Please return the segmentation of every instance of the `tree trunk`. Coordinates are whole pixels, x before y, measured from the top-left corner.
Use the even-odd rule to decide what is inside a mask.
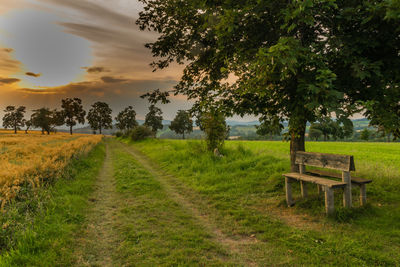
[[[185,139],[185,135],[183,131],[183,139]]]
[[[70,135],[72,135],[73,134],[72,129],[74,127],[70,126]]]
[[[14,133],[17,134],[17,126],[14,126]]]
[[[100,136],[102,133],[102,127],[100,125],[99,130]]]
[[[290,149],[291,171],[292,172],[299,172],[299,167],[295,163],[295,155],[297,151],[305,151],[305,127],[302,127],[302,129],[297,131],[297,136],[295,132],[291,132]]]

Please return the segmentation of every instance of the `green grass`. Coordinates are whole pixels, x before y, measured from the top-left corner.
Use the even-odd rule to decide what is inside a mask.
[[[282,142],[227,142],[223,158],[216,158],[204,151],[204,143],[193,141],[150,140],[132,144],[156,162],[166,171],[176,176],[182,186],[182,192],[195,203],[199,197],[207,204],[205,208],[214,214],[220,228],[227,234],[255,235],[261,241],[272,245],[273,255],[268,258],[260,258],[257,263],[267,265],[287,264],[292,265],[400,265],[400,212],[400,144],[372,143],[334,143],[308,142],[305,148],[309,151],[354,155],[358,176],[374,179],[373,183],[367,186],[367,196],[370,204],[364,208],[356,207],[350,210],[340,209],[341,195],[339,191],[335,196],[337,211],[335,217],[327,219],[324,215],[323,199],[316,197],[301,201],[292,209],[285,206],[282,173],[288,172],[290,167],[288,158],[289,144]],[[357,206],[357,192],[355,188],[353,197]],[[317,192],[313,187],[310,194]],[[287,259],[284,263],[278,259]]]
[[[63,179],[59,179],[53,184],[48,184],[42,188],[26,192],[21,198],[9,205],[0,219],[0,245],[1,249],[0,266],[72,266],[75,261],[74,250],[75,235],[81,228],[85,215],[85,211],[88,205],[87,199],[92,190],[95,179],[104,159],[105,151],[103,143],[95,147],[88,155],[73,162],[66,170]]]
[[[121,198],[125,200],[115,219],[118,225],[120,244],[114,257],[114,262],[118,262],[118,266],[209,266],[234,265],[229,262],[228,255],[219,245],[214,243],[211,236],[198,224],[188,212],[170,198],[161,185],[153,176],[136,162],[132,156],[122,150],[113,150],[113,163],[115,171],[116,186]]]

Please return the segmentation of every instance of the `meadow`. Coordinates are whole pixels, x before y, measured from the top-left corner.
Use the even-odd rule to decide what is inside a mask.
[[[357,188],[353,190],[354,209],[349,210],[341,208],[341,195],[338,191],[335,196],[336,214],[329,218],[325,217],[323,198],[317,196],[315,187],[311,192],[309,199],[299,200],[295,207],[288,208],[285,203],[284,182],[282,174],[289,171],[289,144],[285,142],[236,141],[226,142],[223,158],[218,158],[206,152],[204,144],[199,141],[153,140],[129,144],[139,150],[169,174],[177,178],[169,178],[184,196],[189,199],[205,213],[209,214],[226,235],[247,237],[253,236],[260,242],[249,251],[256,264],[263,265],[297,264],[328,265],[398,265],[400,261],[400,193],[400,144],[374,143],[306,142],[306,151],[354,155],[356,170],[355,175],[374,180],[367,187],[368,206],[359,208]],[[300,188],[295,188],[297,199],[300,195]]]
[[[85,154],[101,141],[102,136],[82,135],[71,135],[63,133],[48,135],[43,135],[39,132],[33,131],[28,134],[13,134],[9,131],[0,131],[0,194],[1,210],[10,201],[18,196],[22,189],[22,191],[40,187],[43,183],[51,181],[61,176],[65,168],[73,159]]]

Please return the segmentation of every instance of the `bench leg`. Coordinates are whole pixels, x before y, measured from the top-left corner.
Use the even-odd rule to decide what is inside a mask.
[[[351,183],[351,179],[350,172],[342,172],[342,181],[346,183],[348,183],[347,184],[344,189],[343,198],[343,206],[347,208],[351,208],[352,206],[352,196]]]
[[[360,206],[362,206],[366,205],[367,200],[366,195],[366,186],[367,185],[363,184],[361,185],[360,186]]]
[[[325,187],[325,206],[326,214],[329,215],[333,214],[334,212],[334,193],[333,189],[329,188],[330,187]]]
[[[303,198],[306,198],[308,195],[307,186],[306,182],[302,181],[300,181],[301,187],[301,194]]]
[[[292,196],[292,186],[291,182],[292,182],[290,178],[286,177],[285,178],[285,183],[286,195],[286,199],[288,207],[290,207],[294,205],[294,202]]]
[[[317,185],[318,193],[318,195],[321,195],[323,191],[323,187],[321,185]]]

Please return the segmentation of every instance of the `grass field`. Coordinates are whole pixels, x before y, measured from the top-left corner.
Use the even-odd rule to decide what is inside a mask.
[[[215,158],[204,151],[204,145],[196,141],[158,141],[147,141],[132,145],[158,164],[167,172],[175,176],[183,194],[206,212],[210,213],[220,228],[229,235],[256,236],[260,243],[272,244],[270,258],[263,258],[255,251],[254,257],[260,256],[257,263],[261,265],[290,264],[339,265],[398,265],[400,261],[400,202],[400,145],[381,143],[318,143],[308,142],[306,146],[307,151],[354,155],[358,176],[374,179],[373,183],[367,186],[367,194],[369,205],[365,208],[358,208],[356,188],[353,196],[355,208],[349,211],[340,207],[341,196],[339,192],[335,197],[337,210],[335,218],[324,218],[323,200],[313,196],[308,200],[299,202],[294,208],[287,208],[284,201],[283,181],[282,173],[289,171],[288,149],[290,144],[282,142],[227,142],[223,158]]]
[[[79,153],[68,153],[63,165],[39,186],[21,187],[16,197],[6,205],[0,220],[0,266],[279,266],[308,265],[329,266],[396,266],[400,264],[400,165],[400,144],[372,143],[336,143],[308,142],[306,146],[307,151],[323,152],[354,155],[358,176],[374,179],[367,187],[368,206],[359,208],[357,188],[353,189],[354,209],[348,210],[341,208],[341,192],[336,192],[336,214],[332,217],[325,217],[323,198],[317,196],[316,189],[312,186],[308,200],[299,200],[293,208],[286,207],[282,174],[290,169],[288,153],[289,144],[284,142],[235,141],[227,142],[221,159],[207,152],[202,141],[160,140],[148,140],[134,143],[123,139],[107,138],[97,146],[97,137],[90,142],[82,135],[27,136],[0,134],[0,144],[10,160],[10,152],[20,150],[20,157],[7,161],[23,163],[8,166],[29,166],[29,154],[24,148],[36,152],[42,157],[67,151],[73,142],[86,143]],[[299,188],[295,186],[296,198],[300,196]],[[31,140],[28,145],[21,140]]]
[[[3,209],[6,203],[18,196],[19,192],[28,188],[36,188],[41,186],[43,182],[50,181],[61,176],[65,168],[72,159],[88,152],[101,140],[102,136],[80,135],[72,135],[60,133],[51,135],[42,135],[38,132],[33,131],[28,134],[13,134],[9,131],[0,131],[0,195],[1,209]]]

